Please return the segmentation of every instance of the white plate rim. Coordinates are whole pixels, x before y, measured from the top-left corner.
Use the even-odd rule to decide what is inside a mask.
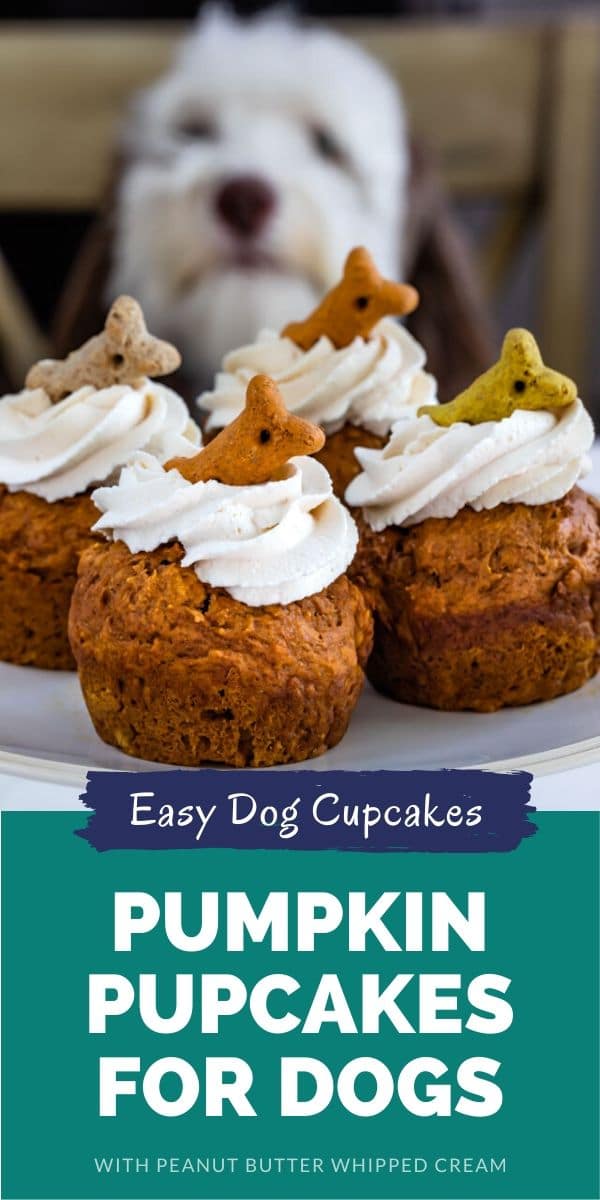
[[[555,774],[600,762],[600,736],[541,752],[497,761],[470,764],[460,769],[476,769],[506,773],[517,771],[526,771],[536,776]],[[68,763],[56,760],[0,750],[0,774],[10,775],[36,782],[50,783],[84,790],[88,771],[106,771],[115,769],[78,763]],[[161,769],[160,764],[156,764],[156,769]],[[123,773],[129,773],[125,768]]]

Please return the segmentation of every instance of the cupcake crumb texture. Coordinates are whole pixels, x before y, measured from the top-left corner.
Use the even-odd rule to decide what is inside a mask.
[[[50,503],[26,492],[11,493],[0,484],[0,608],[2,612],[0,627],[0,660],[23,665],[49,669],[73,670],[75,665],[68,642],[67,623],[71,594],[76,582],[78,560],[80,552],[100,539],[90,531],[96,514],[91,498],[85,495]]]
[[[121,542],[93,546],[83,554],[70,615],[70,637],[84,696],[96,729],[102,739],[139,758],[190,766],[212,763],[258,767],[303,760],[321,754],[342,739],[363,684],[363,668],[372,643],[372,619],[359,590],[343,576],[314,596],[294,603],[253,609],[231,598],[225,590],[204,585],[192,569],[180,566],[184,550],[178,544],[132,555]]]
[[[430,519],[409,528],[391,527],[377,534],[363,521],[359,550],[350,572],[369,600],[375,613],[375,646],[366,672],[376,688],[400,701],[448,710],[470,709],[488,713],[502,707],[548,700],[576,689],[594,675],[600,665],[600,504],[577,487],[561,500],[538,506],[510,504],[479,513],[466,508],[452,519]]]

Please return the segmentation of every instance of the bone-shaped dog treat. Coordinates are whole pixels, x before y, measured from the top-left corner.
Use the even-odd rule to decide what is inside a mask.
[[[227,426],[194,457],[172,459],[165,466],[166,470],[175,468],[191,483],[215,480],[228,485],[240,486],[264,483],[275,477],[277,473],[293,456],[313,454],[322,448],[325,439],[322,430],[287,410],[277,386],[271,378],[265,375],[256,375],[248,384],[245,407],[236,419]]]
[[[380,275],[368,251],[361,246],[351,251],[346,260],[342,280],[324,298],[317,308],[304,321],[287,324],[281,335],[291,338],[301,349],[308,351],[321,336],[327,336],[337,349],[348,345],[358,336],[367,338],[379,320],[385,316],[403,316],[412,312],[419,304],[419,295],[414,287],[387,280]]]
[[[417,415],[427,415],[440,426],[446,427],[458,422],[476,424],[488,421],[498,421],[510,416],[516,409],[556,411],[569,405],[577,398],[577,385],[567,377],[545,366],[533,335],[526,330],[515,328],[506,333],[500,358],[489,370],[480,376],[464,391],[449,403],[436,406],[422,406]]]
[[[181,362],[180,354],[174,346],[148,334],[141,306],[132,298],[123,294],[114,301],[108,314],[103,332],[91,338],[63,360],[45,359],[32,366],[26,378],[27,388],[43,388],[54,403],[85,385],[102,388],[116,384],[139,385],[145,377],[161,376],[175,371]]]

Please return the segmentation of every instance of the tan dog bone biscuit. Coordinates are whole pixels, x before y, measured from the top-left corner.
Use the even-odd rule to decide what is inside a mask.
[[[302,322],[289,323],[282,331],[282,335],[290,338],[303,350],[308,351],[321,336],[327,336],[338,350],[348,345],[358,336],[367,338],[378,321],[385,316],[403,316],[412,312],[419,304],[419,295],[414,287],[387,280],[380,275],[368,251],[361,246],[351,251],[346,260],[342,280],[324,298],[317,308]]]
[[[114,301],[108,314],[103,332],[91,338],[63,360],[45,359],[32,366],[26,377],[26,387],[31,388],[43,388],[52,401],[56,402],[85,385],[101,388],[117,384],[139,385],[146,377],[160,376],[173,372],[181,364],[181,356],[174,346],[148,334],[141,306],[131,297],[122,295]]]
[[[191,483],[213,480],[235,486],[261,484],[271,480],[293,456],[314,454],[324,445],[324,434],[319,428],[288,412],[276,384],[267,375],[256,375],[247,387],[245,407],[236,419],[222,430],[206,447],[193,457],[172,459],[165,466],[165,470],[176,469]]]

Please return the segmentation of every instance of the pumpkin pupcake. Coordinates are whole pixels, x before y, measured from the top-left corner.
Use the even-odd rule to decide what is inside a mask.
[[[382,447],[393,423],[416,413],[419,404],[435,402],[436,382],[424,371],[425,353],[412,336],[391,317],[409,314],[418,304],[418,293],[412,287],[383,279],[365,249],[355,248],[347,258],[342,279],[306,320],[287,325],[280,335],[270,331],[261,331],[255,343],[227,354],[212,391],[199,396],[198,405],[209,412],[205,427],[208,434],[225,426],[242,410],[247,382],[258,371],[274,377],[289,410],[323,427],[327,440],[318,457],[331,474],[335,491],[340,497],[359,468],[353,453],[355,446]]]
[[[106,741],[137,757],[189,766],[210,762],[240,766],[265,766],[302,760],[322,753],[342,738],[362,687],[362,669],[372,643],[372,619],[360,592],[344,574],[357,546],[356,524],[334,495],[325,469],[310,456],[324,440],[318,428],[287,412],[272,380],[259,376],[249,383],[246,407],[239,417],[194,458],[173,460],[162,467],[150,454],[136,455],[115,486],[98,489],[92,496],[102,515],[94,529],[113,540],[95,544],[83,553],[70,615],[70,636],[84,697],[98,734]]]
[[[427,408],[413,421],[395,428],[384,450],[357,450],[363,472],[348,486],[347,502],[362,507],[360,546],[350,575],[366,590],[375,612],[375,646],[367,671],[375,687],[396,699],[438,708],[486,711],[548,699],[576,689],[594,674],[600,662],[600,504],[574,485],[588,467],[587,453],[593,441],[593,426],[572,381],[545,366],[531,334],[514,329],[506,336],[500,361],[450,404]]]
[[[148,449],[163,459],[175,453],[195,454],[201,437],[181,398],[164,386],[150,381],[149,376],[173,370],[180,361],[175,348],[148,335],[138,303],[123,296],[112,305],[104,331],[62,361],[44,360],[30,369],[23,392],[0,399],[0,660],[52,669],[74,668],[67,635],[68,612],[80,552],[98,538],[91,530],[97,514],[89,495],[92,486],[110,477],[135,449]]]

